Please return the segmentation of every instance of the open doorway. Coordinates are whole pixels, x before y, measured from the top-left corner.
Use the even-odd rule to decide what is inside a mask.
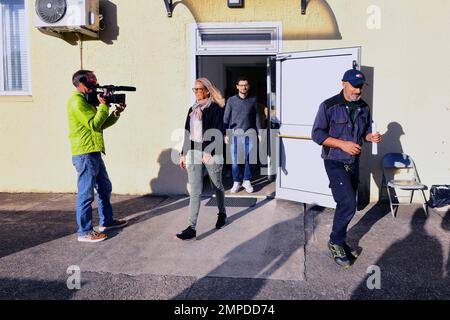
[[[249,78],[251,86],[250,91],[250,95],[257,96],[259,92],[264,92],[263,96],[261,100],[265,99],[265,95],[267,87],[267,56],[197,56],[197,77],[206,77],[212,81],[224,94],[226,99],[231,96],[237,93],[235,82],[238,77],[244,75]]]
[[[226,99],[237,94],[236,81],[240,76],[245,76],[249,79],[250,85],[249,95],[257,97],[259,120],[262,129],[267,128],[269,122],[268,115],[268,80],[268,69],[267,64],[269,56],[262,55],[234,56],[219,55],[209,56],[204,56],[198,55],[196,63],[196,78],[205,77],[212,81],[221,91]],[[274,196],[275,192],[275,184],[267,179],[267,161],[262,161],[258,155],[258,163],[252,166],[253,177],[252,182],[254,189],[253,196]],[[225,163],[223,173],[223,180],[224,186],[227,191],[226,194],[230,195],[229,191],[233,183],[231,172],[231,163]],[[248,196],[245,190],[241,190],[236,196]],[[225,160],[229,151],[229,146],[224,146],[225,154]],[[267,147],[267,145],[258,143],[258,148]]]

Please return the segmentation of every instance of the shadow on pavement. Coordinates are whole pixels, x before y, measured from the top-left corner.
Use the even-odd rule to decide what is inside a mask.
[[[442,220],[441,225],[442,229],[446,231],[450,231],[450,208],[446,213]]]
[[[174,300],[187,299],[203,299],[207,300],[212,299],[254,299],[267,283],[267,279],[283,266],[299,248],[303,248],[308,240],[304,238],[295,232],[292,232],[293,228],[301,233],[304,222],[304,215],[303,206],[299,206],[299,213],[293,218],[276,224],[262,232],[253,238],[243,243],[231,251],[226,256],[226,261],[172,299]],[[247,270],[251,270],[252,276],[244,278],[236,276],[236,278],[230,277],[221,277],[216,275],[225,273],[230,274],[234,270],[245,263],[246,252],[252,253],[256,245],[266,243],[264,253],[259,261],[253,261],[247,265]],[[235,220],[246,214],[252,207],[237,214]],[[288,299],[290,293],[278,293],[277,299],[281,296]],[[260,201],[261,206],[271,200]],[[312,234],[307,232],[306,237]]]
[[[75,218],[75,207],[69,211],[61,210],[50,210],[50,208],[55,206],[68,207],[62,203],[50,203],[44,202],[44,207],[38,210],[35,208],[27,209],[23,211],[0,211],[0,241],[2,244],[0,247],[0,258],[7,256],[20,251],[76,233],[77,230]],[[134,224],[171,211],[172,210],[188,205],[188,201],[179,201],[172,206],[170,204],[178,199],[168,199],[164,197],[143,196],[116,202],[113,195],[112,202],[115,218],[121,218],[128,217],[134,214],[141,213],[141,214],[129,220],[129,224]],[[93,209],[94,226],[98,224],[98,218],[97,209]],[[165,201],[166,203],[165,210],[151,211]],[[120,233],[120,229],[108,232],[108,236],[111,238]]]
[[[272,200],[273,199],[264,199],[255,205],[255,206],[247,208],[233,215],[227,219],[227,225],[228,225],[234,222],[248,214],[253,211],[263,206]],[[211,230],[198,236],[196,240],[201,240],[213,234],[219,230],[215,229],[211,229]]]
[[[395,243],[387,249],[375,265],[380,268],[381,284],[381,288],[372,290],[368,289],[367,282],[373,283],[373,278],[369,278],[375,273],[368,274],[353,293],[350,299],[430,299],[447,298],[450,290],[448,278],[445,278],[443,264],[443,252],[442,247],[437,238],[427,233],[425,226],[427,218],[424,214],[423,209],[417,209],[411,220],[411,226],[410,233],[403,239]]]
[[[350,246],[361,249],[359,245],[360,240],[368,233],[369,233],[373,226],[386,216],[388,214],[390,214],[390,208],[388,203],[382,202],[377,202],[370,210],[366,212],[362,218],[354,225],[349,229],[347,239]],[[357,216],[360,213],[356,213]]]
[[[65,281],[53,281],[18,279],[0,278],[1,287],[0,294],[0,300],[68,300],[72,298],[76,292],[76,290],[69,290]],[[83,286],[85,283],[81,282]]]

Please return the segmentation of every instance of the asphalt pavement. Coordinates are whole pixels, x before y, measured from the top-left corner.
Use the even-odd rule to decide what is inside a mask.
[[[130,221],[125,229],[108,232],[109,240],[94,244],[77,242],[75,212],[76,194],[0,194],[0,299],[88,299],[205,300],[209,299],[226,300],[297,300],[326,299],[337,300],[360,299],[450,299],[450,210],[446,208],[438,210],[430,209],[427,217],[420,205],[406,206],[400,208],[396,218],[391,216],[388,205],[383,203],[372,204],[356,214],[349,227],[348,242],[359,249],[360,256],[349,270],[341,269],[329,256],[326,244],[333,220],[334,210],[260,196],[253,207],[228,207],[228,224],[222,229],[216,230],[217,207],[206,206],[209,198],[202,199],[196,241],[177,241],[174,236],[187,226],[189,197],[112,196],[115,216]]]

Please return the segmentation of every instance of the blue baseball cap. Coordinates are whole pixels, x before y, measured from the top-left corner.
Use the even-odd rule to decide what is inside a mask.
[[[342,81],[347,82],[349,82],[352,86],[357,87],[355,86],[360,86],[367,83],[365,75],[360,71],[355,69],[351,69],[347,71],[346,71],[343,77]]]

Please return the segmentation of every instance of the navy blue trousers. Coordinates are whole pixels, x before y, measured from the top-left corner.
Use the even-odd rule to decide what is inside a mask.
[[[326,170],[330,183],[329,187],[331,188],[332,194],[334,199],[337,204],[334,216],[332,231],[330,235],[330,241],[335,244],[342,246],[345,242],[346,238],[348,225],[355,214],[357,206],[356,201],[357,190],[359,181],[359,162],[355,162],[354,164],[343,164],[342,162],[331,160],[324,160]]]

